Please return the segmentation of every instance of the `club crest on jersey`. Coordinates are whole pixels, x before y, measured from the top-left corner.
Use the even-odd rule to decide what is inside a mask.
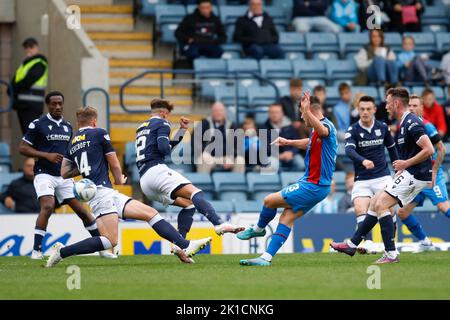
[[[380,129],[376,129],[375,132],[376,136],[381,136],[382,134]]]
[[[402,127],[401,129],[401,133],[403,136],[404,132],[404,127]]]
[[[65,132],[69,132],[68,127],[64,125],[63,124],[63,128]]]

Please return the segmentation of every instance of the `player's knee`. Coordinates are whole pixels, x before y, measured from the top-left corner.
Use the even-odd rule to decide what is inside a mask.
[[[106,237],[109,241],[111,243],[112,247],[115,247],[118,243],[118,238],[117,234],[113,235],[107,235]]]
[[[44,215],[49,215],[53,212],[54,208],[54,203],[50,201],[46,201],[40,204],[40,209],[41,207],[40,213]]]
[[[274,208],[273,205],[272,197],[270,195],[265,197],[263,203],[264,207],[269,208]]]
[[[407,218],[407,214],[406,210],[402,209],[404,208],[399,208],[397,211],[397,215],[401,220],[405,220],[403,219]]]

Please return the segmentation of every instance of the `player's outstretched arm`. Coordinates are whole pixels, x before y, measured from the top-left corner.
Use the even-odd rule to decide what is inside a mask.
[[[24,155],[24,156],[36,158],[45,159],[53,163],[61,163],[63,159],[63,155],[62,154],[54,153],[50,153],[38,151],[29,144],[26,142],[22,140],[19,146],[19,150],[20,154]]]
[[[434,186],[436,181],[437,173],[445,157],[446,151],[446,149],[444,144],[441,140],[434,145],[436,149],[436,157],[433,164],[432,173],[432,178],[433,186]]]
[[[417,140],[417,144],[422,150],[413,157],[409,159],[405,160],[400,160],[394,161],[393,166],[396,171],[400,172],[412,166],[414,166],[426,160],[432,156],[434,152],[434,148],[428,136],[424,134]]]
[[[65,158],[64,158],[62,162],[61,169],[61,176],[65,179],[67,179],[75,177],[80,175],[80,173],[76,165],[71,161]]]
[[[119,160],[115,152],[111,152],[105,155],[110,168],[112,174],[114,178],[114,184],[118,185],[122,185],[125,184],[127,179],[122,173],[121,165]]]
[[[305,92],[300,103],[300,108],[302,112],[303,118],[307,119],[311,125],[320,137],[325,137],[329,136],[330,132],[328,127],[321,123],[320,119],[319,119],[311,112],[310,101],[310,94],[307,90],[307,92]]]
[[[274,144],[281,147],[284,146],[289,146],[304,150],[306,150],[308,146],[309,140],[308,138],[295,140],[286,139],[281,137],[278,137],[278,138],[274,140],[271,144],[271,145]]]

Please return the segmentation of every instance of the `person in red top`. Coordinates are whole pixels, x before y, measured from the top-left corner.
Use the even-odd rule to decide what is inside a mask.
[[[423,90],[422,96],[424,107],[424,112],[423,117],[437,127],[439,133],[441,137],[445,136],[447,132],[447,127],[446,120],[443,107],[437,103],[435,97],[434,92],[431,88],[427,88]]]

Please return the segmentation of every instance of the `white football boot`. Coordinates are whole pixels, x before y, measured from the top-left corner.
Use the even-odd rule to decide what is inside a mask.
[[[101,258],[112,259],[117,259],[118,257],[118,255],[114,253],[109,250],[102,250],[104,251],[99,251],[99,255]]]
[[[236,234],[240,232],[245,230],[245,228],[234,225],[226,222],[214,227],[216,234],[220,236],[226,233],[231,233]]]
[[[187,257],[191,258],[210,243],[212,239],[211,237],[206,237],[208,238],[205,238],[197,240],[190,240],[190,244],[189,245],[184,251],[186,253]]]
[[[418,246],[417,249],[412,252],[414,253],[419,253],[429,251],[436,251],[436,248],[428,237],[421,241],[420,241]]]
[[[58,242],[52,246],[53,253],[52,251],[52,253],[49,257],[47,261],[46,266],[47,268],[55,266],[58,263],[64,259],[60,256],[60,251],[64,246],[62,243]]]
[[[34,260],[40,260],[44,259],[44,257],[41,251],[33,250],[31,254],[31,259]]]

